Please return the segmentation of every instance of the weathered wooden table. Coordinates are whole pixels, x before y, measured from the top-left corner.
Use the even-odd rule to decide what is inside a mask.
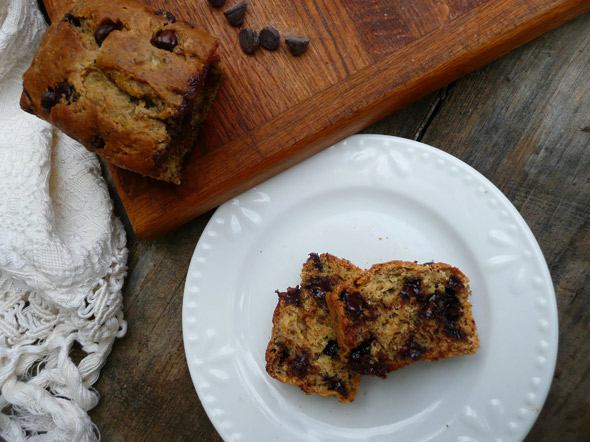
[[[560,341],[557,365],[549,397],[526,441],[580,441],[585,439],[590,428],[590,96],[590,14],[585,14],[367,128],[362,132],[394,135],[421,141],[446,151],[471,165],[494,183],[513,203],[532,229],[548,262],[555,286],[559,311]],[[128,334],[116,343],[95,387],[101,394],[101,403],[90,413],[105,441],[161,441],[165,440],[212,441],[221,440],[204,411],[191,381],[185,360],[182,338],[181,310],[185,277],[194,248],[212,213],[206,214],[157,240],[144,242],[135,236],[113,186],[116,212],[127,225],[129,251],[129,272],[124,291],[125,317],[128,322]]]

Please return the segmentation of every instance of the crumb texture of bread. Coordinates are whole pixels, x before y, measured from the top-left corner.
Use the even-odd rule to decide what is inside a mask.
[[[326,303],[326,296],[341,283],[357,275],[362,270],[348,261],[329,254],[319,254],[312,253],[304,264],[301,273],[301,285],[278,293],[279,298],[272,320],[273,326],[271,338],[266,351],[266,369],[269,375],[282,382],[295,385],[308,394],[314,393],[324,396],[334,396],[341,402],[352,402],[356,396],[361,376],[340,361],[337,339]]]
[[[351,368],[360,374],[378,376],[384,378],[391,372],[419,360],[436,360],[453,356],[474,354],[480,345],[471,309],[469,279],[456,268],[443,263],[418,264],[411,262],[393,261],[388,263],[377,264],[344,283],[328,294],[326,301],[333,321],[341,358]]]
[[[216,39],[184,22],[177,21],[172,13],[155,10],[131,0],[80,0],[61,18],[53,22],[46,32],[30,67],[23,76],[22,109],[51,123],[92,151],[97,153],[114,165],[160,180],[180,184],[184,157],[192,150],[201,123],[205,119],[219,86],[221,75],[217,53],[218,43]]]

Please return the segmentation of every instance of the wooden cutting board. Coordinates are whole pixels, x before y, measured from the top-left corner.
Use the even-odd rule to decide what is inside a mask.
[[[293,58],[283,41],[276,53],[260,49],[252,56],[242,53],[238,43],[238,29],[229,25],[221,10],[211,8],[206,0],[142,0],[147,4],[166,10],[219,38],[221,57],[225,67],[225,77],[220,91],[186,166],[181,186],[158,182],[111,166],[111,172],[133,228],[140,238],[153,239],[177,227],[325,148],[555,27],[590,9],[590,0],[315,0],[311,1],[275,0],[249,0],[244,25],[257,30],[271,24],[284,36],[290,34],[308,36],[311,40],[307,53]],[[51,19],[60,18],[70,0],[43,0]],[[224,9],[238,1],[227,0]]]

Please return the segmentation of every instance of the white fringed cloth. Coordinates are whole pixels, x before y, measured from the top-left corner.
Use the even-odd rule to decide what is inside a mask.
[[[39,119],[20,110],[19,100],[22,89],[21,76],[28,67],[46,26],[35,0],[0,0],[0,441],[97,441],[101,436],[87,413],[99,402],[98,392],[92,388],[116,338],[124,335],[126,330],[122,309],[122,286],[126,272],[127,254],[125,233],[122,224],[113,214],[112,204],[97,158],[80,145]],[[72,359],[72,347],[81,356]]]

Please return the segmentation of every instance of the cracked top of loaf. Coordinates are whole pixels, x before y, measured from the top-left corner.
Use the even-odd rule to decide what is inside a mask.
[[[206,115],[215,88],[206,82],[217,62],[217,40],[185,23],[177,21],[170,12],[152,10],[147,6],[127,0],[85,0],[76,3],[72,9],[49,27],[30,67],[23,76],[22,108],[55,125],[67,134],[115,165],[166,181],[179,182],[179,170],[170,170],[188,150],[196,134],[195,128]]]

